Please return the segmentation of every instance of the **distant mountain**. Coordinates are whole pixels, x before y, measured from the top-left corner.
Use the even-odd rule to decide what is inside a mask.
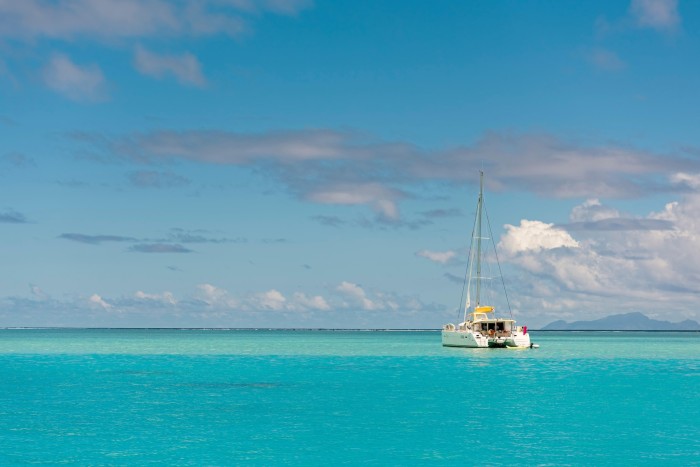
[[[570,323],[560,320],[551,323],[542,328],[542,330],[609,330],[632,331],[700,331],[700,324],[692,320],[687,320],[676,323],[651,319],[639,312],[614,315],[595,320],[587,321],[577,321]]]

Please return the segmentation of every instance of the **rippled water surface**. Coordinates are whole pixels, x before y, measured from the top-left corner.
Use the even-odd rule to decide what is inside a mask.
[[[700,333],[531,333],[540,349],[520,350],[442,348],[438,332],[245,331],[161,330],[0,330],[0,464],[59,463],[114,465],[159,463],[184,465],[279,464],[310,465],[348,464],[395,465],[431,464],[448,465],[564,465],[645,465],[698,464],[700,453]]]

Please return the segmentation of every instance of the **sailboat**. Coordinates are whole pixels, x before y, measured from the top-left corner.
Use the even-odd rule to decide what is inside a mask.
[[[465,279],[466,299],[464,303],[462,321],[457,325],[450,323],[443,326],[442,333],[442,345],[452,347],[483,348],[531,348],[535,346],[531,341],[526,326],[517,326],[512,316],[505,286],[497,256],[487,212],[486,215],[486,225],[487,237],[482,236],[484,225],[482,221],[485,210],[483,191],[483,171],[480,171],[480,188],[474,227],[471,242]],[[497,318],[495,303],[487,301],[496,298],[487,293],[487,285],[492,285],[493,278],[484,276],[485,270],[484,252],[489,244],[483,240],[489,240],[493,248],[493,254],[503,288],[502,296],[507,304],[510,318]]]

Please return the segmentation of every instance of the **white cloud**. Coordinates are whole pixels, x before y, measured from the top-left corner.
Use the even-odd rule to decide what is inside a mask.
[[[113,306],[105,301],[101,296],[97,294],[93,294],[93,295],[89,297],[88,302],[91,307],[96,308],[100,308],[106,310],[113,308]]]
[[[287,300],[282,293],[272,288],[271,290],[261,293],[255,295],[251,304],[256,309],[270,310],[277,311],[285,309],[286,307]]]
[[[39,300],[43,300],[41,301],[47,300],[50,298],[40,287],[34,284],[29,284],[30,290],[32,296]]]
[[[570,217],[570,222],[578,222],[599,221],[604,219],[615,218],[620,216],[619,210],[602,205],[598,199],[593,198],[587,200],[580,205],[574,207],[571,212]]]
[[[598,317],[625,311],[641,311],[653,317],[673,321],[679,321],[686,318],[697,319],[697,298],[700,293],[700,193],[692,192],[675,202],[667,203],[662,210],[650,213],[639,221],[641,226],[654,225],[654,221],[662,222],[670,228],[641,228],[629,230],[577,230],[577,241],[561,228],[556,236],[560,243],[576,242],[577,248],[539,248],[531,243],[531,237],[550,224],[538,222],[535,228],[508,231],[501,242],[509,253],[508,260],[526,272],[518,282],[528,307],[540,310],[552,319],[557,319],[556,313],[575,310],[582,317]],[[590,200],[583,205],[607,216],[619,211],[602,205],[596,200]],[[595,218],[597,214],[574,209],[572,218]],[[626,221],[624,217],[606,217],[600,221]],[[678,178],[683,181],[694,180],[695,175]]]
[[[684,185],[690,188],[695,189],[700,189],[700,173],[694,173],[692,174],[680,172],[672,175],[671,178],[672,183],[679,185]]]
[[[201,87],[205,85],[206,81],[202,73],[200,64],[197,58],[191,53],[186,53],[179,55],[158,55],[147,50],[141,46],[137,46],[135,50],[134,60],[134,64],[137,70],[143,74],[160,79],[168,75],[172,75],[182,84],[192,85]]]
[[[457,252],[453,250],[441,251],[443,252],[436,251],[426,250],[422,250],[416,253],[417,256],[426,258],[434,262],[445,264],[457,256]]]
[[[524,252],[546,250],[550,250],[560,248],[578,248],[579,244],[569,233],[562,229],[556,227],[552,224],[548,224],[538,221],[532,221],[523,219],[519,226],[505,225],[506,232],[499,243],[499,249],[505,251],[508,255],[513,255]]]
[[[289,300],[282,292],[275,289],[251,294],[247,296],[234,298],[225,290],[209,284],[198,285],[200,292],[200,298],[212,307],[226,309],[230,311],[246,312],[265,311],[276,311],[280,312],[287,311],[301,312],[310,311],[325,311],[330,310],[331,306],[325,298],[319,295],[310,296],[301,292],[294,292]]]
[[[373,301],[368,298],[364,290],[358,285],[344,280],[336,289],[340,293],[353,301],[353,303],[360,306],[364,310],[374,310],[378,307]]]
[[[204,283],[197,286],[199,293],[198,297],[208,305],[211,307],[235,308],[239,306],[239,301],[229,296],[229,292],[224,289],[219,288],[213,285]]]
[[[61,54],[54,54],[48,64],[43,71],[43,78],[44,82],[48,87],[61,94],[73,100],[80,101],[101,101],[107,99],[106,85],[106,81],[100,68],[95,65],[88,65],[82,66],[75,64],[68,56]]]
[[[679,27],[681,20],[678,10],[678,0],[632,0],[630,7],[630,13],[637,26],[643,28],[649,28],[664,31],[674,31]]]
[[[177,301],[174,296],[171,292],[166,291],[161,294],[149,294],[142,291],[138,291],[133,295],[137,298],[143,300],[150,300],[164,303],[172,305],[176,305]]]
[[[399,220],[399,211],[396,202],[402,196],[399,192],[376,183],[361,183],[353,184],[343,183],[332,186],[321,188],[309,193],[306,198],[317,203],[347,205],[362,205],[366,204],[372,206],[374,210],[384,218],[388,220]]]
[[[98,294],[58,299],[45,296],[37,286],[30,286],[28,297],[0,297],[0,315],[6,326],[83,326],[86,318],[94,326],[112,326],[193,327],[276,327],[280,326],[307,327],[412,327],[417,328],[434,326],[435,315],[439,316],[439,322],[446,318],[444,307],[434,304],[424,304],[417,295],[405,296],[385,291],[366,292],[360,285],[345,281],[331,288],[326,296],[297,291],[286,294],[276,289],[236,296],[224,289],[210,284],[200,284],[193,293],[177,301],[171,292],[149,293],[139,289],[128,296],[104,297]],[[41,299],[41,307],[36,306]]]
[[[292,309],[311,310],[324,310],[326,311],[331,309],[331,307],[328,303],[325,298],[319,295],[313,296],[307,296],[305,293],[295,292],[292,300],[291,307]]]

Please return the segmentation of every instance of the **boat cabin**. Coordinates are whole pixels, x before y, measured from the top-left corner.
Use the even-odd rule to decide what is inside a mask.
[[[511,319],[487,318],[485,314],[473,313],[469,316],[473,318],[471,322],[468,321],[460,324],[460,329],[464,330],[469,329],[473,331],[482,333],[482,335],[508,337],[515,329],[515,321]]]

